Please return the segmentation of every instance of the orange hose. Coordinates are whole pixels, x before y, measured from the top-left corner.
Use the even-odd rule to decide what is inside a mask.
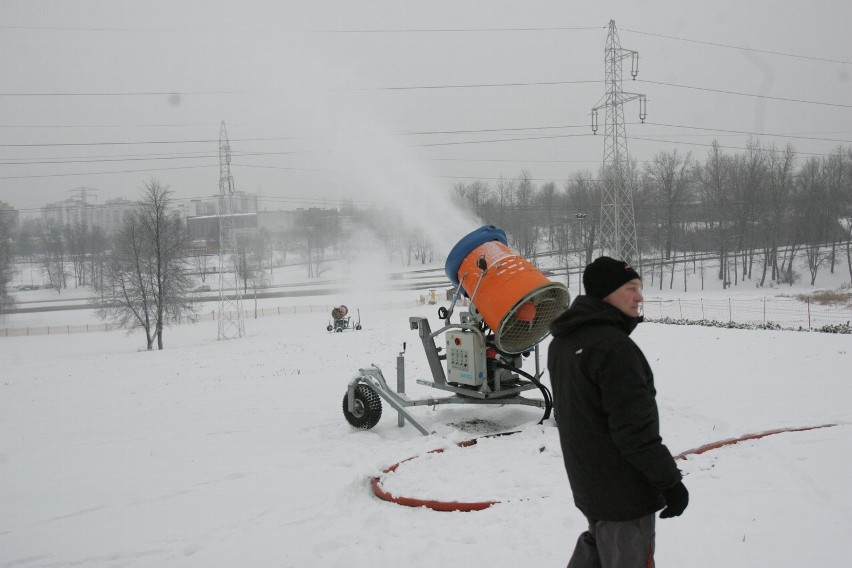
[[[413,456],[397,463],[383,470],[381,475],[375,476],[371,479],[372,490],[376,496],[383,500],[401,505],[412,507],[425,507],[437,511],[446,512],[457,511],[462,512],[479,511],[501,502],[499,501],[460,502],[455,501],[447,502],[392,495],[381,487],[381,479],[382,475],[395,471],[401,464],[416,458],[418,456]],[[814,426],[782,428],[744,435],[740,437],[723,440],[707,444],[682,452],[674,457],[681,460],[686,460],[688,455],[699,455],[708,451],[750,440],[760,439],[764,437],[781,433],[806,431],[837,426],[836,422]],[[477,444],[477,438],[457,443],[458,447],[468,447]],[[426,453],[443,453],[443,448],[432,450]],[[510,432],[502,435],[509,435],[517,432]],[[484,436],[491,437],[496,435]]]

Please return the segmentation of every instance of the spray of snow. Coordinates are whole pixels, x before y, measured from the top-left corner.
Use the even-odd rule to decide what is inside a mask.
[[[340,182],[349,188],[348,194],[354,199],[371,201],[376,205],[391,211],[404,226],[421,231],[429,236],[437,254],[446,254],[460,238],[476,228],[480,224],[473,215],[461,210],[452,202],[450,192],[445,183],[436,182],[435,178],[392,131],[373,113],[360,106],[339,103],[335,108],[336,112],[333,123],[328,123],[336,167],[351,177]]]

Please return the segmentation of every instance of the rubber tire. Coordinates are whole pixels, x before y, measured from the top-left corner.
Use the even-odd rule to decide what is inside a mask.
[[[359,324],[355,326],[355,330],[361,330],[362,328],[363,327]]]
[[[333,329],[334,328],[330,325],[328,325],[326,329],[327,329],[327,331],[331,332]]]
[[[335,329],[335,332],[339,333],[343,331],[343,327],[339,326]]]
[[[362,384],[358,384],[355,388],[355,413],[350,413],[348,409],[348,392],[344,395],[342,405],[343,413],[348,423],[357,429],[371,429],[381,420],[382,411],[381,398],[373,389],[366,385]]]

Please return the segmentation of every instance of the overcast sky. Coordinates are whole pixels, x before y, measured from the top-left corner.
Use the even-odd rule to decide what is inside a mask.
[[[233,155],[231,166],[237,189],[262,195],[261,207],[271,209],[388,200],[402,204],[429,202],[443,208],[443,196],[454,183],[515,178],[526,169],[537,184],[565,181],[578,171],[598,172],[605,138],[590,131],[590,112],[604,94],[604,50],[609,19],[616,22],[622,47],[640,52],[640,70],[635,82],[625,68],[624,90],[648,95],[646,124],[638,124],[638,103],[625,106],[629,154],[641,162],[674,147],[703,161],[714,138],[730,153],[738,152],[754,136],[765,146],[792,144],[801,156],[822,155],[852,143],[852,6],[848,0],[773,1],[699,1],[547,2],[457,1],[256,1],[81,1],[3,0],[0,13],[0,199],[25,212],[86,191],[90,203],[121,197],[134,199],[145,182],[153,178],[172,188],[178,200],[218,193],[220,122],[226,123]]]

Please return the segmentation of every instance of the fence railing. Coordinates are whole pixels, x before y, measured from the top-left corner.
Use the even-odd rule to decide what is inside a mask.
[[[98,332],[118,330],[123,328],[109,323],[101,323],[99,324],[62,325],[0,328],[0,337],[13,337]],[[330,314],[335,305],[304,305],[282,306],[242,310],[244,319],[251,319],[263,317],[309,313],[321,313]],[[218,319],[218,313],[214,310],[207,312],[200,312],[191,317],[181,318],[176,324],[192,324],[204,321],[213,321]],[[388,302],[372,306],[378,309],[399,309],[419,306],[425,304],[425,300],[422,296],[420,300],[392,302]],[[228,311],[228,318],[234,318],[237,313]]]
[[[834,325],[850,325],[852,321],[852,305],[828,305],[817,303],[808,298],[803,299],[770,297],[757,299],[736,299],[732,298],[711,300],[701,299],[646,300],[643,305],[644,315],[647,319],[669,319],[689,321],[706,321],[729,322],[748,324],[773,324],[787,328],[817,329]]]
[[[648,319],[668,319],[688,321],[711,321],[750,324],[774,324],[786,328],[819,329],[826,326],[852,324],[852,306],[826,305],[814,302],[809,298],[804,299],[768,297],[756,299],[696,299],[646,300],[643,305],[644,316]],[[0,328],[0,337],[12,337],[113,331],[121,328],[109,323],[94,324],[15,327]],[[312,304],[260,308],[243,310],[244,319],[302,313],[330,313],[335,306]],[[431,301],[427,298],[422,297],[418,300],[383,303],[374,307],[378,309],[398,309],[419,306]],[[190,324],[218,319],[216,310],[197,314],[190,318],[183,318],[178,324]]]

